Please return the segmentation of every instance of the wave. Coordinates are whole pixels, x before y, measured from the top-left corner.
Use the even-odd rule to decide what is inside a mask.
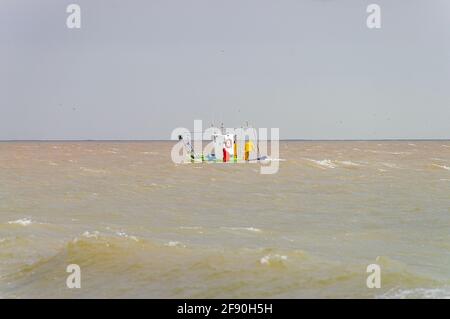
[[[273,255],[267,255],[263,257],[260,259],[260,263],[263,265],[283,265],[283,262],[287,260],[289,258],[285,255],[282,255],[277,254]]]
[[[440,161],[446,162],[449,160],[435,157],[432,158],[431,159],[431,160]]]
[[[0,278],[0,293],[3,297],[56,298],[137,298],[191,298],[286,297],[303,297],[320,296],[330,297],[355,296],[374,297],[375,291],[365,288],[365,266],[355,263],[347,264],[318,257],[297,249],[259,248],[231,248],[204,246],[185,246],[182,242],[154,240],[140,238],[136,241],[127,236],[116,233],[105,234],[97,231],[87,231],[62,245],[53,255],[42,257],[41,253],[34,263],[21,265],[5,276]],[[377,262],[393,271],[383,273],[382,284],[388,289],[400,285],[404,288],[411,289],[418,287],[435,287],[437,283],[408,272],[393,260],[378,258]],[[82,274],[82,289],[76,290],[67,289],[64,284],[68,275],[64,270],[69,264],[76,264],[80,266]]]
[[[400,167],[396,164],[387,162],[383,162],[380,164],[386,167],[394,169],[399,169]]]
[[[313,163],[317,165],[319,168],[324,169],[332,169],[336,168],[336,166],[331,160],[327,159],[321,160],[317,160],[306,158],[304,158],[304,159]]]
[[[351,167],[358,167],[362,166],[362,164],[350,161],[346,160],[348,161],[335,161],[338,163],[344,166]]]
[[[153,152],[145,151],[140,153],[143,153],[141,154],[150,155],[159,155],[159,152]]]
[[[88,231],[85,231],[81,236],[85,237],[86,238],[93,238],[98,239],[98,238],[100,234],[100,232],[98,231],[93,231],[92,233]],[[77,236],[74,240],[74,242],[78,241],[78,240]]]
[[[229,249],[199,246],[187,247],[182,243],[177,241],[162,242],[140,238],[136,241],[124,236],[105,234],[95,231],[87,231],[69,241],[49,256],[43,256],[41,252],[33,263],[20,265],[0,277],[0,293],[3,297],[52,298],[68,298],[155,297],[208,297],[243,296],[257,295],[261,296],[275,294],[277,290],[289,292],[291,288],[287,287],[284,280],[290,272],[303,272],[301,263],[305,261],[305,254],[294,251],[282,251],[275,249],[245,248]],[[64,270],[69,264],[76,264],[80,266],[82,278],[82,289],[74,291],[66,288],[64,284],[68,275]],[[255,281],[262,285],[260,289],[246,289]],[[275,286],[275,292],[267,289],[266,282]],[[204,283],[200,286],[195,284],[199,280]],[[280,276],[280,272],[287,272],[285,276]],[[313,269],[313,265],[306,268]]]
[[[107,170],[101,169],[95,169],[83,167],[80,167],[80,171],[81,170],[88,173],[97,174],[107,174],[108,172]]]
[[[450,167],[449,166],[436,164],[433,163],[432,166],[447,170],[450,170]]]
[[[306,160],[314,164],[314,166],[323,169],[332,169],[340,167],[345,168],[357,168],[363,166],[361,163],[354,162],[349,160],[332,160],[328,159],[320,160],[316,160],[307,158],[303,158]]]
[[[182,248],[186,247],[185,245],[178,241],[169,241],[169,242],[165,244],[165,246],[172,247],[184,247]]]
[[[366,150],[364,151],[376,154],[380,154],[397,155],[410,155],[413,153],[409,152],[395,152],[387,151],[371,150]]]
[[[28,226],[33,224],[34,223],[31,219],[27,218],[23,218],[13,221],[9,221],[8,224],[13,225]]]
[[[376,297],[378,298],[383,299],[409,299],[407,298],[415,299],[419,298],[434,299],[450,299],[450,287],[443,287],[439,288],[421,288],[405,289],[395,288],[391,289],[387,292]]]
[[[200,226],[181,226],[177,228],[180,228],[178,229],[187,230],[199,230],[203,228]]]
[[[138,242],[139,240],[136,236],[132,235],[128,235],[128,234],[122,231],[118,232],[115,233],[120,237],[130,239],[135,241]]]
[[[261,232],[262,230],[258,228],[252,227],[221,227],[221,229],[223,229],[237,231],[243,230],[253,232]]]

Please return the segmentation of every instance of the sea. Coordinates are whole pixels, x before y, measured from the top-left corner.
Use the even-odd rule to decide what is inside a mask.
[[[260,174],[261,163],[195,163],[175,164],[171,159],[172,141],[99,142],[95,141],[0,142],[0,298],[450,298],[450,140],[412,141],[281,141],[279,147],[279,171],[274,174]],[[69,265],[78,265],[80,289],[68,286],[72,274]],[[379,288],[373,286],[373,275],[379,276]]]

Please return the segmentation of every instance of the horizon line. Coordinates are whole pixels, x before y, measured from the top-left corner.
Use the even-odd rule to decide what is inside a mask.
[[[0,140],[0,143],[17,142],[178,142],[178,140],[166,139],[10,139],[8,140]],[[287,142],[292,141],[320,142],[337,142],[342,141],[346,142],[357,141],[364,141],[368,142],[375,141],[450,141],[450,138],[391,138],[369,139],[308,139],[288,138],[286,139],[279,139],[280,142],[285,141]],[[208,140],[202,140],[205,141],[210,141]]]

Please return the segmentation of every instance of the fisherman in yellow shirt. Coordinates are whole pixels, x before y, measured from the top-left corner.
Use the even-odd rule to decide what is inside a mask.
[[[254,145],[252,141],[250,140],[246,140],[245,145],[245,153],[244,157],[245,161],[249,161],[250,153],[254,149]]]

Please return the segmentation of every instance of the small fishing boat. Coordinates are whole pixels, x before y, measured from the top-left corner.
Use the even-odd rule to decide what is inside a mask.
[[[267,161],[271,159],[266,155],[260,156],[259,140],[255,134],[253,139],[248,136],[241,138],[237,134],[227,132],[222,125],[221,130],[212,134],[212,144],[211,151],[206,154],[202,151],[202,153],[196,152],[191,140],[190,134],[183,135],[179,135],[178,138],[183,144],[188,155],[187,162],[193,162],[226,163],[243,163]]]

